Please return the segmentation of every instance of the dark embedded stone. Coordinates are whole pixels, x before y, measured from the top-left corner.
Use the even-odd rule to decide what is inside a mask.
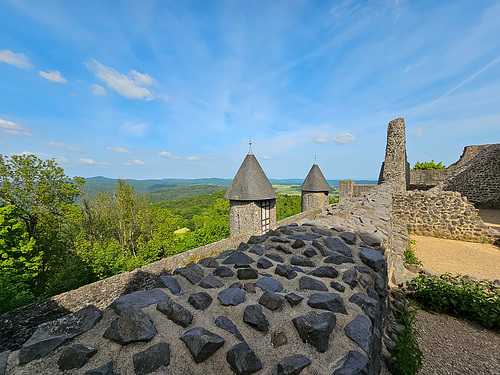
[[[255,283],[255,286],[260,288],[264,291],[275,292],[281,292],[283,289],[283,285],[278,281],[272,277],[263,277]]]
[[[330,231],[315,227],[313,227],[312,226],[311,231],[322,236],[332,236],[332,232],[330,232]]]
[[[113,362],[111,361],[100,367],[95,369],[89,370],[84,373],[84,375],[116,375],[113,369]]]
[[[303,273],[305,274],[306,272],[301,268],[297,266],[292,266],[292,270],[293,270],[297,272]]]
[[[87,361],[90,358],[97,353],[97,350],[80,344],[75,344],[75,345],[64,347],[61,352],[60,356],[57,363],[60,371],[76,368],[81,368]]]
[[[342,298],[339,294],[335,293],[313,293],[310,297],[307,303],[310,307],[322,309],[331,311],[337,313],[347,314],[347,311],[344,305]]]
[[[258,278],[258,271],[252,268],[242,268],[237,270],[237,278],[241,280],[256,279]]]
[[[352,256],[351,250],[342,240],[337,237],[328,237],[323,240],[328,249],[332,251],[337,252],[343,255],[350,257]]]
[[[301,339],[304,343],[309,343],[320,352],[323,353],[328,349],[329,337],[336,324],[336,318],[334,313],[330,312],[324,312],[326,313],[316,314],[314,313],[297,317],[292,320],[294,325],[298,332]]]
[[[363,242],[369,246],[377,247],[381,245],[382,241],[382,239],[381,238],[374,234],[370,234],[364,233],[365,234],[360,234],[360,237]]]
[[[72,338],[77,336],[87,331],[95,326],[102,318],[102,311],[93,305],[89,305],[73,313],[68,314],[56,320],[39,325],[33,334],[22,346],[19,353],[19,364],[23,365],[35,359],[43,357]]]
[[[291,241],[289,239],[280,237],[271,237],[270,240],[271,242],[282,243],[290,243]]]
[[[310,258],[314,256],[318,255],[317,251],[314,248],[310,247],[304,251],[303,254],[305,256],[309,258]]]
[[[271,237],[272,236],[278,236],[280,235],[278,231],[276,230],[269,230],[266,234]]]
[[[223,261],[222,263],[225,264],[233,264],[236,268],[245,267],[249,266],[250,265],[255,262],[252,258],[243,252],[239,250],[237,250]]]
[[[227,288],[236,288],[243,289],[243,284],[239,282],[236,282],[232,284]]]
[[[217,260],[212,257],[202,258],[198,263],[200,265],[209,268],[217,268],[219,265],[217,261]]]
[[[228,318],[224,316],[220,316],[215,320],[215,324],[219,327],[229,332],[235,336],[238,340],[243,341],[244,341],[244,339],[240,332],[237,328],[235,324]]]
[[[337,277],[338,275],[338,271],[334,268],[330,266],[321,266],[308,273],[310,274],[309,275],[318,277],[333,278]]]
[[[6,371],[8,358],[10,354],[10,351],[8,350],[6,351],[0,352],[0,375],[6,375]]]
[[[220,279],[216,278],[213,274],[209,274],[199,282],[199,286],[206,289],[217,288],[224,286],[224,284]]]
[[[378,301],[362,293],[357,293],[353,295],[352,295],[349,301],[352,302],[361,307],[361,308],[372,320],[373,318],[374,320],[377,307]]]
[[[287,344],[288,342],[286,335],[284,332],[275,332],[272,334],[271,341],[272,345],[275,347],[279,347]]]
[[[277,250],[282,252],[286,254],[290,254],[292,253],[291,250],[289,250],[286,246],[282,245],[278,245],[274,248]]]
[[[255,293],[255,284],[253,283],[245,283],[243,286],[243,288],[246,292],[251,293]]]
[[[375,284],[375,289],[379,295],[380,297],[384,298],[387,296],[388,292],[388,291],[385,284],[383,279],[379,276],[378,275],[375,279],[374,286]]]
[[[199,266],[193,262],[192,262],[187,265],[183,267],[179,268],[174,271],[174,275],[178,274],[186,278],[190,283],[195,284],[196,284],[203,278],[204,274],[203,269]]]
[[[265,246],[265,250],[267,251],[274,248],[274,245],[268,244],[266,245]]]
[[[286,299],[289,303],[291,307],[293,307],[299,304],[299,303],[305,298],[301,296],[294,293],[290,293],[285,296]]]
[[[358,275],[358,280],[360,284],[364,287],[365,287],[369,284],[371,280],[369,276],[365,274],[362,274]]]
[[[368,374],[367,368],[368,360],[366,356],[357,351],[349,351],[347,358],[340,368],[336,369],[333,373],[335,375],[345,375],[364,374]]]
[[[299,230],[304,230],[301,228],[296,228],[298,227],[298,223],[292,223],[287,225],[289,226],[287,227],[293,227],[292,229],[297,231],[297,230],[301,229]]]
[[[325,257],[333,254],[329,251],[323,247],[319,241],[315,240],[312,242],[312,246],[318,250],[319,250],[320,254]]]
[[[249,238],[248,243],[249,244],[257,244],[265,241],[268,237],[268,235],[266,234],[264,234],[260,236],[253,235]]]
[[[339,234],[339,237],[343,239],[344,241],[345,242],[350,245],[355,245],[356,241],[356,236],[354,233],[350,232],[343,232]]]
[[[271,310],[276,310],[282,306],[285,299],[285,296],[272,292],[264,292],[260,298],[258,302],[265,307]]]
[[[359,254],[361,260],[366,264],[377,272],[383,268],[385,263],[385,260],[383,256],[379,251],[372,249],[363,249]]]
[[[275,273],[288,279],[290,279],[289,280],[294,278],[297,277],[297,272],[293,270],[290,266],[281,264],[278,264],[275,269]]]
[[[372,326],[370,319],[363,315],[359,315],[348,324],[347,324],[344,330],[347,336],[355,342],[368,354],[371,340]]]
[[[193,293],[189,295],[188,301],[195,309],[200,310],[204,310],[209,307],[213,300],[211,296],[208,293],[204,292],[200,292],[196,293]]]
[[[259,304],[252,305],[248,305],[244,310],[243,318],[243,322],[255,329],[262,332],[267,333],[268,329],[268,322],[265,316],[262,311],[262,306]]]
[[[279,255],[275,254],[266,254],[265,256],[270,259],[277,262],[282,263],[284,262],[284,258]]]
[[[156,288],[168,288],[172,294],[176,295],[180,295],[181,293],[181,288],[178,282],[174,277],[170,276],[160,276],[157,281],[156,284]]]
[[[263,255],[263,250],[261,246],[259,245],[253,245],[249,250],[250,253],[253,253],[260,256]]]
[[[306,243],[302,240],[301,239],[297,239],[291,246],[292,246],[292,248],[296,249],[306,246]]]
[[[241,375],[249,375],[257,372],[262,369],[262,364],[260,360],[252,349],[248,345],[245,340],[229,349],[226,355],[226,359],[230,366],[234,374]]]
[[[218,349],[222,347],[225,341],[223,338],[201,327],[197,327],[189,330],[180,337],[180,338],[185,344],[191,353],[196,363],[200,363],[204,361],[214,354]]]
[[[343,255],[339,254],[333,254],[335,255],[328,256],[324,261],[324,263],[333,263],[339,265],[345,263],[355,263],[355,262],[351,257],[347,257]]]
[[[273,266],[274,264],[270,261],[268,259],[264,258],[261,257],[257,262],[257,267],[263,269],[267,269]]]
[[[370,274],[370,270],[366,267],[362,266],[355,266],[356,270],[361,273],[368,274]]]
[[[300,278],[300,282],[299,284],[300,290],[313,290],[324,291],[328,291],[328,289],[324,283],[320,281],[307,276],[303,276]]]
[[[118,318],[114,320],[105,332],[103,336],[105,338],[116,342],[122,345],[143,341],[148,342],[156,335],[157,331],[152,321],[147,314],[142,311],[139,307],[132,305],[120,314]],[[167,303],[171,300],[158,302],[158,304]]]
[[[355,268],[351,268],[351,269],[345,271],[342,277],[342,280],[347,284],[350,286],[351,290],[355,288],[358,284],[357,276],[357,272]]]
[[[291,235],[293,234],[293,230],[285,226],[279,228],[278,229],[280,233],[280,234],[287,235]]]
[[[290,262],[293,265],[305,267],[315,267],[315,263],[311,260],[310,259],[297,255],[293,255]]]
[[[296,354],[285,358],[278,363],[278,375],[296,375],[300,374],[303,369],[311,364],[311,362],[308,358],[300,354]]]
[[[227,306],[231,305],[232,306],[236,306],[240,304],[245,301],[246,296],[246,292],[243,290],[239,288],[230,288],[223,290],[219,293],[217,297],[220,301],[222,305]]]
[[[220,266],[213,271],[213,275],[223,278],[226,277],[231,277],[235,274],[233,270],[226,266]]]
[[[150,347],[144,351],[137,353],[133,355],[134,370],[136,375],[144,375],[149,374],[157,370],[162,366],[168,366],[170,363],[170,351],[169,344],[164,342],[159,343]]]
[[[235,249],[232,249],[224,251],[217,256],[216,259],[224,259],[228,257],[233,254],[236,250]]]
[[[238,245],[237,250],[241,251],[245,251],[249,249],[250,247],[247,243],[241,242],[240,241],[239,247]]]
[[[331,287],[340,292],[344,292],[345,291],[345,287],[341,284],[337,282],[333,281],[330,283],[330,287]]]
[[[167,316],[171,321],[185,328],[190,325],[193,319],[192,313],[181,305],[177,303],[172,300],[164,301],[158,303],[157,310],[161,312]]]
[[[146,290],[138,291],[128,294],[121,296],[109,305],[118,315],[129,307],[133,305],[137,306],[140,308],[146,307],[150,305],[164,300],[169,299],[169,296],[159,289],[154,289],[150,290]]]

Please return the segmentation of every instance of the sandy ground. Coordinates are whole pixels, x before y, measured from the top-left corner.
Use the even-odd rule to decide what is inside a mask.
[[[485,223],[486,224],[492,228],[498,231],[500,231],[500,210],[484,209],[479,209],[479,214],[481,218]]]
[[[417,242],[412,245],[418,259],[423,263],[423,267],[429,270],[440,274],[448,272],[454,274],[469,275],[481,279],[486,279],[491,280],[500,279],[500,248],[495,245],[466,242],[455,240],[441,239],[430,237],[411,235],[411,239]]]

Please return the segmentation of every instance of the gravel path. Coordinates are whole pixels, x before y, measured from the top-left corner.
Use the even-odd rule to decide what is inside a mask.
[[[474,323],[441,314],[419,310],[416,315],[415,326],[419,334],[418,341],[424,357],[420,375],[469,374],[473,375],[500,374],[500,333],[488,330]],[[494,280],[500,278],[500,248],[492,245],[480,244],[411,235],[411,238],[416,240],[416,255],[422,261],[425,268],[438,273],[467,274],[478,278]]]

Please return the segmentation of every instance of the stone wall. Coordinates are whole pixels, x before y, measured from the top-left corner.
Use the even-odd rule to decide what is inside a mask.
[[[237,236],[244,233],[251,234],[262,234],[261,219],[261,201],[244,201],[230,200],[230,231],[231,237]],[[270,219],[271,217],[271,228],[274,228],[276,224],[276,201],[274,198],[271,202]]]
[[[393,201],[394,218],[398,221],[405,223],[414,234],[476,242],[494,243],[500,239],[500,234],[484,224],[478,214],[478,210],[464,197],[458,192],[414,191],[394,194]]]
[[[320,192],[302,191],[301,196],[301,207],[302,211],[307,211],[313,209],[318,209],[316,208],[324,209],[329,203],[329,197],[328,192]]]
[[[378,185],[374,184],[357,184],[352,180],[346,179],[348,180],[343,180],[339,181],[339,202],[344,203],[350,200],[354,197],[358,197],[363,195],[363,194],[367,193],[372,189]]]

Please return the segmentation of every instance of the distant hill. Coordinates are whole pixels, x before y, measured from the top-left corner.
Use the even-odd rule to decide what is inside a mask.
[[[216,192],[223,191],[227,190],[227,186],[215,185],[200,184],[201,185],[175,186],[177,187],[164,188],[156,189],[148,193],[147,195],[151,203],[175,200],[197,197],[197,196],[211,194]]]

